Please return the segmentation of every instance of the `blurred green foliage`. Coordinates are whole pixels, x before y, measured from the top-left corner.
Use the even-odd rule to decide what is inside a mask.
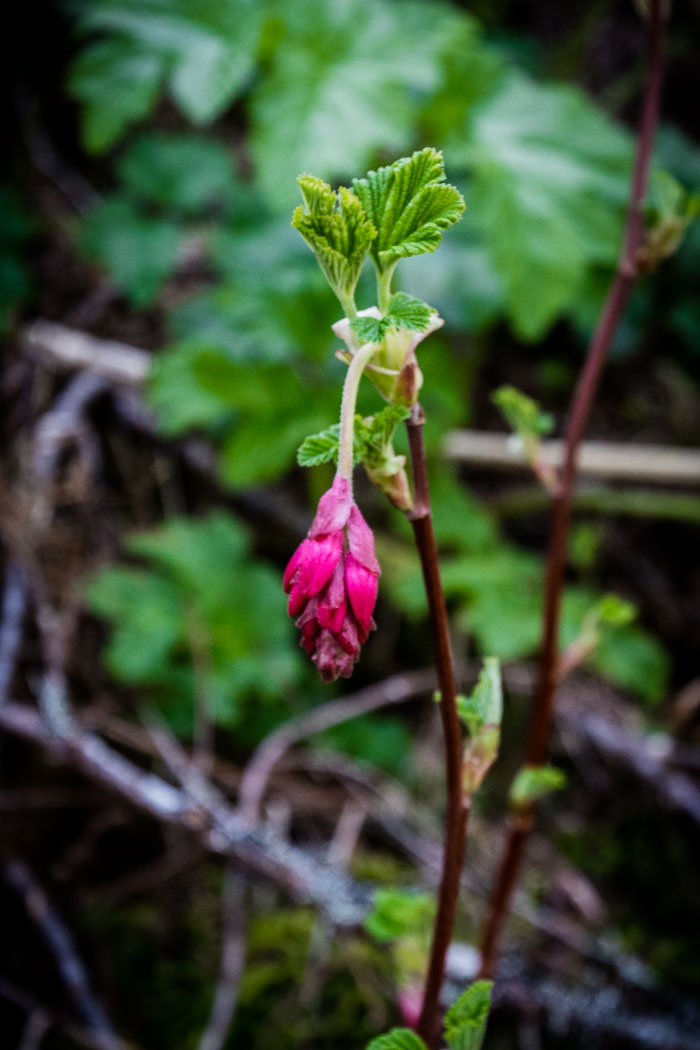
[[[78,225],[78,241],[137,309],[158,301],[166,316],[170,344],[155,359],[148,392],[163,434],[170,438],[200,430],[217,446],[222,481],[235,489],[277,481],[293,468],[299,444],[312,432],[327,432],[336,422],[343,367],[333,359],[330,326],[339,313],[308,247],[288,224],[299,172],[307,170],[336,182],[429,142],[444,151],[448,176],[465,193],[465,221],[447,233],[437,254],[405,261],[404,286],[440,308],[450,340],[434,336],[421,348],[428,444],[433,458],[445,429],[468,421],[471,365],[463,350],[464,333],[484,341],[504,321],[522,343],[539,339],[566,318],[583,334],[593,323],[618,251],[631,161],[631,137],[576,88],[537,80],[487,39],[477,19],[446,3],[331,0],[321,8],[310,0],[202,3],[191,0],[94,0],[79,9],[83,43],[70,74],[69,88],[82,105],[84,144],[95,153],[113,150],[114,187]],[[503,539],[497,521],[479,505],[444,464],[432,471],[436,528],[445,553],[445,586],[460,628],[473,637],[479,652],[510,660],[531,656],[539,643],[541,600],[541,560]],[[178,582],[150,550],[148,570],[119,569],[91,588],[92,606],[118,624],[107,655],[118,677],[168,692],[177,680],[178,707],[195,687]],[[662,646],[638,625],[624,624],[603,630],[590,660],[597,670],[650,703],[663,696],[669,663]],[[395,514],[383,551],[383,592],[408,618],[424,617],[424,599],[405,524]],[[144,607],[171,627],[136,671],[119,657],[121,638],[139,629],[119,607],[129,581],[138,579]],[[264,676],[230,669],[225,645],[218,650],[212,696],[222,696],[230,677],[234,710],[216,716],[234,723],[246,689],[265,691]],[[661,137],[660,158],[687,189],[699,180],[698,151],[672,129]],[[563,645],[575,639],[596,601],[594,566],[588,565],[585,586],[569,586],[564,607]],[[273,574],[255,561],[264,580],[262,619],[269,629],[285,612],[273,612]],[[683,338],[694,337],[697,319],[678,298],[669,322]],[[166,98],[179,112],[164,131],[143,128]],[[293,680],[296,660],[286,633],[277,640],[287,682]],[[693,230],[675,265],[681,287],[696,250]],[[642,320],[656,293],[642,288],[633,307]],[[222,602],[203,616],[229,623],[236,613]],[[183,283],[180,277],[193,257],[200,275]],[[358,407],[362,415],[377,411],[366,390]],[[367,305],[366,275],[360,280],[358,306]],[[227,570],[234,576],[245,568],[235,560]],[[206,523],[190,522],[192,538]],[[204,594],[187,599],[204,607]]]
[[[291,632],[276,572],[259,561],[251,561],[246,534],[230,515],[215,511],[202,520],[172,518],[160,528],[132,536],[127,542],[127,551],[146,565],[106,569],[90,583],[86,594],[90,608],[111,622],[112,630],[105,654],[107,665],[116,677],[131,685],[137,685],[161,707],[172,725],[180,732],[191,733],[196,698],[203,704],[211,720],[226,727],[236,727],[261,702],[278,699],[300,678],[301,662],[291,642]]]
[[[13,309],[29,296],[31,289],[31,277],[24,256],[35,229],[35,225],[18,196],[13,190],[5,186],[0,186],[0,336],[5,335],[11,326]]]

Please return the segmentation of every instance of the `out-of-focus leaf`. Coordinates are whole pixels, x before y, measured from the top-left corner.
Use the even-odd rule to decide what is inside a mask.
[[[128,126],[147,116],[155,104],[165,71],[158,55],[147,48],[125,39],[111,37],[96,42],[79,53],[72,67],[68,84],[69,92],[83,104],[82,121],[82,137],[86,149],[92,152],[102,152],[119,140]]]
[[[84,105],[84,135],[87,147],[99,151],[115,143],[131,123],[147,115],[154,106],[161,84],[166,80],[173,97],[185,116],[195,123],[205,123],[218,117],[241,91],[253,69],[263,9],[255,0],[92,0],[81,8],[80,23],[82,30],[110,35],[87,46],[75,62],[69,81],[70,90]]]
[[[247,538],[235,520],[225,512],[215,512],[202,520],[172,519],[157,530],[131,537],[127,548],[145,562],[142,568],[116,567],[104,570],[88,586],[87,597],[90,607],[112,624],[106,652],[106,662],[113,675],[126,683],[143,687],[154,702],[158,702],[177,731],[190,732],[195,694],[205,702],[212,720],[225,725],[236,725],[249,701],[265,699],[280,701],[300,670],[299,658],[291,644],[290,628],[277,573],[249,556]]]
[[[126,296],[134,307],[142,307],[149,304],[157,295],[174,269],[182,234],[178,225],[168,219],[153,217],[141,213],[126,199],[114,196],[99,203],[83,218],[80,229],[80,241],[85,255],[103,265],[113,282]]]
[[[468,221],[480,231],[499,277],[504,281],[508,312],[516,335],[529,341],[540,337],[558,315],[567,310],[574,301],[588,268],[596,264],[613,265],[618,251],[632,154],[628,135],[609,121],[582,93],[569,87],[536,84],[520,74],[510,73],[496,93],[476,108],[466,131],[452,145],[451,162],[464,164],[473,174],[467,194]]]
[[[267,197],[282,209],[293,202],[294,179],[299,172],[312,171],[325,178],[366,169],[377,150],[394,155],[411,147],[417,126],[420,102],[440,85],[442,55],[463,16],[440,3],[428,5],[401,0],[388,3],[383,0],[330,0],[322,6],[312,0],[298,0],[280,8],[286,32],[272,58],[270,73],[252,99],[252,146],[261,182]]]
[[[196,214],[217,200],[222,200],[233,193],[235,185],[232,157],[223,145],[213,140],[194,135],[163,132],[150,132],[139,137],[119,159],[116,172],[133,195],[147,202],[188,214]]]
[[[365,920],[365,928],[369,934],[381,943],[389,943],[407,935],[424,934],[429,931],[435,912],[435,899],[431,894],[405,890],[381,888],[375,891],[372,910]]]

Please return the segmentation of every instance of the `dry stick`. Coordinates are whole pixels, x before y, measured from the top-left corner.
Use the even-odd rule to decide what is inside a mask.
[[[437,1034],[440,993],[444,977],[446,960],[454,925],[466,839],[470,802],[464,793],[462,783],[462,737],[456,702],[457,690],[447,614],[441,580],[437,548],[432,521],[423,433],[425,418],[421,405],[415,404],[407,423],[415,505],[409,515],[420,559],[430,614],[438,682],[441,693],[440,709],[445,745],[447,804],[446,835],[438,903],[421,1013],[416,1030],[428,1043],[432,1043]]]
[[[389,704],[402,702],[433,688],[435,678],[433,670],[422,670],[392,676],[375,685],[343,698],[331,701],[278,727],[262,741],[246,765],[239,787],[238,802],[241,814],[251,825],[259,821],[261,804],[272,770],[288,750],[303,739],[363,714],[369,713]]]
[[[62,920],[29,870],[20,860],[12,860],[6,865],[5,874],[7,881],[23,898],[28,913],[40,930],[55,959],[58,970],[82,1019],[91,1031],[102,1050],[119,1050],[122,1044],[115,1033],[102,1008],[95,998],[90,987],[87,972],[79,956],[71,935]]]
[[[221,1050],[225,1043],[232,1024],[238,999],[239,987],[245,960],[245,913],[244,904],[245,886],[239,874],[229,862],[224,870],[223,899],[223,925],[220,973],[211,1014],[206,1028],[198,1044],[198,1050]]]
[[[665,16],[665,0],[651,0],[649,18],[649,43],[648,74],[634,166],[623,246],[618,267],[589,347],[586,360],[573,395],[569,422],[566,434],[564,462],[561,475],[551,503],[551,531],[546,563],[542,647],[525,763],[531,766],[540,766],[547,757],[558,674],[559,622],[572,508],[577,471],[577,454],[611,344],[639,272],[637,257],[643,230],[643,204],[647,186],[654,134],[657,125],[662,74],[662,50]],[[506,846],[483,929],[481,976],[491,976],[494,972],[500,939],[523,857],[525,844],[533,822],[533,810],[531,805],[515,818],[509,828]]]

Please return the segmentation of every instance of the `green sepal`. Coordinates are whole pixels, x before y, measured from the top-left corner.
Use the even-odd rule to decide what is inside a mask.
[[[353,189],[360,200],[368,217],[377,231],[377,236],[371,247],[371,256],[380,274],[392,267],[399,259],[435,251],[441,241],[443,232],[459,220],[465,208],[464,199],[456,188],[446,183],[442,152],[428,147],[390,165],[368,173],[364,178],[352,180]]]
[[[310,175],[302,175],[297,179],[305,202],[297,207],[293,213],[292,224],[310,245],[331,287],[345,308],[351,303],[364,260],[377,231],[367,217],[360,201],[349,189],[342,187],[336,192],[320,178]]]
[[[527,807],[553,791],[562,789],[566,786],[567,778],[564,772],[551,765],[523,766],[516,775],[511,785],[509,799],[511,806],[517,810]]]
[[[486,1030],[490,1010],[493,981],[481,980],[475,982],[462,993],[446,1014],[444,1025],[445,1038],[450,1050],[481,1050]]]

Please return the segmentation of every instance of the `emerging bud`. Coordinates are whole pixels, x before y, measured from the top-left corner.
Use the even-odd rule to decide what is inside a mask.
[[[349,479],[337,476],[330,490],[321,498],[316,516],[307,536],[290,560],[284,575],[284,590],[290,595],[288,609],[302,633],[301,643],[317,667],[323,680],[328,682],[350,676],[362,646],[375,625],[372,616],[376,600],[380,568],[375,556],[372,532],[354,502]]]
[[[427,327],[421,332],[392,327],[386,333],[379,344],[366,373],[382,396],[390,403],[410,406],[416,402],[424,378],[418,366],[415,352],[416,348],[425,338],[444,324],[444,320],[434,312]],[[331,326],[334,334],[346,343],[352,355],[353,338],[349,318],[343,318]],[[377,306],[358,311],[358,317],[383,318]],[[351,359],[341,351],[340,357],[345,360]]]

